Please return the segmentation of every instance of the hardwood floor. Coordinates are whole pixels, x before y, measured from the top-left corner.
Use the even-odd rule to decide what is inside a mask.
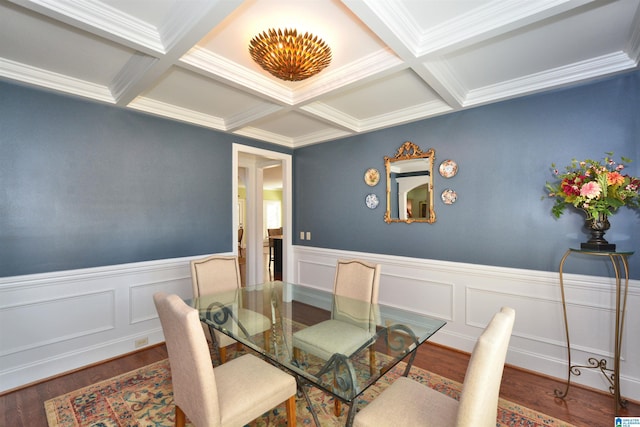
[[[99,364],[82,369],[5,394],[0,396],[0,427],[47,427],[47,422],[44,407],[44,402],[49,399],[135,369],[166,358],[167,354],[164,344],[143,349],[137,352]]]
[[[166,347],[159,344],[125,356],[79,370],[5,394],[0,396],[0,427],[47,427],[44,403],[48,399],[135,369],[167,357]],[[504,372],[501,389],[501,397],[581,427],[605,427],[614,426],[613,403],[612,397],[604,393],[572,385],[567,399],[563,401],[554,398],[553,390],[562,385],[561,381],[507,366]],[[469,358],[468,354],[433,344],[427,343],[419,348],[414,365],[431,371],[462,383]],[[628,408],[622,412],[620,416],[640,416],[640,405],[636,402],[629,402]],[[307,316],[323,315],[306,309]]]
[[[614,416],[613,397],[603,392],[572,385],[565,400],[554,398],[554,390],[565,385],[563,381],[506,365],[501,386],[500,397],[581,427],[614,427]],[[415,361],[415,365],[439,374],[462,383],[470,355],[447,348],[431,344],[421,346]],[[640,405],[636,402],[629,402],[628,407],[618,415],[622,416],[640,416]]]

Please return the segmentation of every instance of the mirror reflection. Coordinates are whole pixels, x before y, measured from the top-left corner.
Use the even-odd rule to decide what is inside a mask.
[[[435,153],[433,148],[423,153],[417,145],[407,140],[397,151],[394,157],[384,157],[387,183],[387,208],[385,214],[385,222],[404,222],[408,223],[417,222],[434,223],[436,218],[433,206],[433,165]]]

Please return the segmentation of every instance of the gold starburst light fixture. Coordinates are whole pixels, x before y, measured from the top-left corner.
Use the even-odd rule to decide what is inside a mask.
[[[309,33],[299,34],[296,29],[269,29],[256,36],[250,41],[249,50],[251,56],[262,68],[278,78],[288,81],[300,81],[316,75],[330,64],[332,57],[330,48],[323,40]]]

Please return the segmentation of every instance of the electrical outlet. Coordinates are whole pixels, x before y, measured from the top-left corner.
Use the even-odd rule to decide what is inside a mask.
[[[305,235],[304,231],[300,231],[300,240],[305,240]]]
[[[311,240],[311,232],[307,231],[306,234],[306,240]]]
[[[143,338],[135,340],[135,348],[139,348],[148,345],[148,338],[146,337],[144,338]]]

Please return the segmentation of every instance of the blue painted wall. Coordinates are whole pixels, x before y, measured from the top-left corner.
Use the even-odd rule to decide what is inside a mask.
[[[231,160],[233,142],[289,153],[287,149],[118,108],[0,82],[0,277],[177,257],[232,250],[232,181]]]
[[[628,169],[631,175],[640,176],[640,72],[634,72],[600,82],[486,106],[355,137],[294,150],[294,244],[556,272],[564,250],[586,240],[581,213],[569,212],[558,221],[550,214],[551,200],[542,200],[545,180],[551,180],[550,163],[567,164],[573,158],[602,157],[607,150],[635,159]],[[0,277],[124,263],[232,250],[231,185],[231,143],[236,142],[282,152],[292,152],[284,148],[83,100],[0,82]],[[436,168],[442,160],[453,159],[459,164],[459,173],[451,179],[433,176],[437,197],[445,187],[458,192],[458,202],[449,206],[435,198],[437,221],[433,224],[384,224],[385,180],[372,188],[364,184],[363,175],[370,166],[384,171],[383,156],[391,156],[405,140],[436,150]],[[622,249],[640,251],[640,213],[624,208],[611,219],[612,228],[605,236]],[[590,263],[578,257],[570,261],[566,271],[603,275],[612,274],[607,263]],[[373,211],[365,207],[364,198],[370,191],[377,194],[382,204]],[[630,258],[632,278],[640,279],[640,252]],[[297,241],[299,231],[312,231],[312,241]]]
[[[328,248],[547,271],[557,271],[560,259],[568,247],[577,247],[587,239],[583,214],[573,209],[557,220],[551,214],[552,200],[542,200],[545,182],[553,180],[550,165],[555,162],[559,166],[568,165],[572,158],[602,158],[608,151],[636,160],[625,170],[631,175],[640,177],[640,71],[594,83],[494,104],[337,141],[300,148],[294,151],[294,226],[297,231],[311,231],[312,241],[297,240],[299,233],[294,233],[296,244]],[[434,148],[436,152],[435,169],[444,159],[452,159],[460,165],[458,174],[448,180],[434,173],[436,223],[432,224],[387,224],[383,222],[386,188],[384,179],[375,187],[368,187],[362,179],[366,170],[374,166],[384,175],[383,156],[393,156],[400,145],[408,139],[424,149]],[[630,259],[632,277],[640,280],[640,212],[623,208],[611,218],[612,229],[604,236],[621,249],[637,251]],[[610,264],[600,260],[593,262],[578,255],[567,262],[566,271],[600,275],[613,275]],[[457,191],[458,199],[454,205],[446,205],[438,198],[445,187]],[[365,196],[371,192],[377,194],[382,203],[372,211],[365,206]]]

